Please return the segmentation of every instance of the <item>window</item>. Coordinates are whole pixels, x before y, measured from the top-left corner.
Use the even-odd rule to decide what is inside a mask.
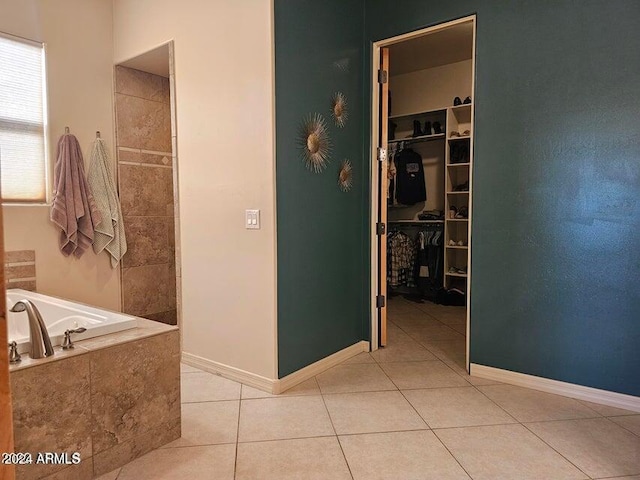
[[[47,170],[45,134],[46,130],[45,73],[44,48],[42,44],[0,34],[0,165],[2,202],[39,203],[47,202]]]

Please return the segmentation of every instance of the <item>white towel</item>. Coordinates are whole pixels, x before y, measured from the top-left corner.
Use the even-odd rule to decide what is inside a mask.
[[[95,228],[93,247],[96,255],[106,249],[110,255],[112,268],[116,267],[126,252],[127,247],[121,207],[118,197],[116,188],[109,165],[109,157],[104,140],[98,138],[94,143],[92,149],[87,179],[94,197],[98,210],[101,214],[103,220]]]

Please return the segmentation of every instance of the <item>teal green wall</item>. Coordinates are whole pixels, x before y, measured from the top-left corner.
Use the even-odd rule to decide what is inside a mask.
[[[276,94],[277,136],[279,359],[281,376],[369,335],[362,320],[368,316],[368,239],[366,221],[369,202],[368,171],[363,171],[350,198],[331,189],[331,171],[317,177],[307,173],[297,157],[293,138],[302,115],[320,109],[341,78],[330,68],[337,51],[351,52],[358,67],[348,74],[351,99],[360,87],[367,102],[357,103],[361,131],[354,122],[347,138],[339,140],[348,152],[368,152],[370,76],[371,42],[477,12],[476,110],[473,231],[473,278],[471,288],[471,362],[633,395],[640,395],[640,113],[640,1],[459,0],[453,3],[422,0],[366,0],[364,16],[358,16],[359,2],[276,1]],[[364,17],[364,39],[359,45],[358,38]],[[364,69],[357,60],[363,52]]]
[[[275,0],[276,87],[276,142],[278,325],[279,377],[284,376],[361,340],[369,334],[363,331],[368,312],[367,238],[367,163],[363,158],[363,7],[363,0]],[[300,124],[305,115],[316,112],[325,116],[333,146],[330,164],[322,174],[315,174],[306,169],[297,144]],[[331,98],[335,91],[346,93],[349,115],[345,128],[336,128],[331,116]],[[351,191],[344,193],[337,186],[339,168],[344,158],[350,159],[354,167],[355,183]]]
[[[366,39],[367,43],[477,12],[474,181],[472,242],[473,274],[471,289],[471,362],[633,395],[640,395],[640,53],[640,1],[470,1],[366,0]]]

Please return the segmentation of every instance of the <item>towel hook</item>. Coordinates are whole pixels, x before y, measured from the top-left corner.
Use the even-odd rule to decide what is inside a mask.
[[[68,126],[65,126],[65,134],[69,134],[70,132],[70,130]]]
[[[101,134],[100,131],[96,131],[96,138],[99,139],[101,138]]]

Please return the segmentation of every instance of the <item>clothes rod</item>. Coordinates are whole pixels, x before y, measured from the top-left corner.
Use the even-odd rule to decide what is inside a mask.
[[[445,220],[397,220],[395,221],[388,221],[389,224],[443,224]]]

